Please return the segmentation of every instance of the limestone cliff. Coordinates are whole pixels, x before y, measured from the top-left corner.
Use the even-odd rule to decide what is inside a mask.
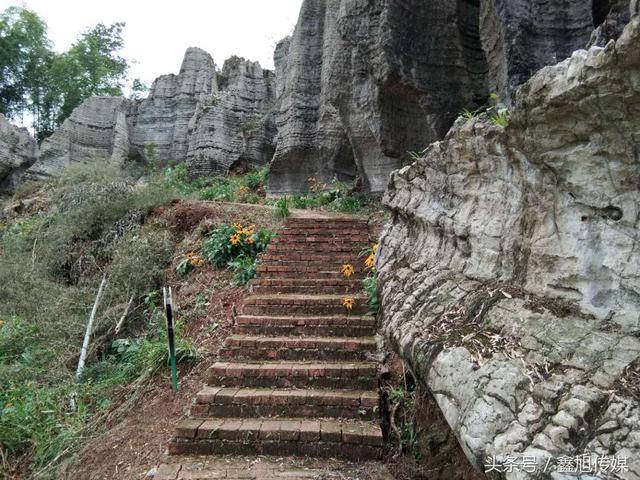
[[[148,161],[150,155],[155,155],[155,160],[163,165],[170,161],[181,164],[186,159],[190,136],[189,125],[199,102],[203,101],[217,91],[215,65],[211,56],[206,52],[198,48],[189,48],[186,52],[178,75],[171,74],[161,76],[155,80],[150,90],[148,97],[135,103],[130,116],[132,153]]]
[[[121,163],[129,156],[129,131],[127,120],[130,105],[128,100],[121,97],[110,97],[102,96],[89,98],[73,111],[70,117],[48,138],[43,141],[37,161],[26,173],[26,177],[34,179],[44,179],[56,174],[72,163],[92,161],[99,159],[107,159]]]
[[[38,150],[36,141],[28,132],[26,129],[17,127],[8,122],[4,115],[0,114],[0,190],[6,190],[11,191],[20,183],[22,176],[27,169],[35,162]]]
[[[259,64],[236,57],[226,61],[220,75],[221,90],[215,94],[201,99],[190,122],[187,161],[189,173],[193,176],[201,176],[226,173],[231,169],[245,169],[256,168],[268,163],[273,155],[275,131],[273,107],[275,99],[275,78],[272,72],[261,68]]]
[[[420,382],[431,390],[470,460],[481,472],[492,455],[500,462],[536,458],[537,471],[492,472],[491,478],[551,478],[573,478],[558,472],[562,455],[615,455],[628,461],[629,471],[613,478],[640,478],[640,410],[638,383],[640,376],[640,229],[640,168],[638,152],[640,125],[640,18],[636,16],[616,42],[575,52],[565,61],[542,69],[516,91],[507,128],[490,123],[485,115],[469,120],[459,118],[444,140],[431,145],[422,159],[392,174],[384,201],[392,212],[392,220],[382,236],[378,259],[383,331],[390,342],[408,363]]]
[[[199,48],[189,48],[186,52],[179,73],[161,76],[154,81],[147,98],[140,100],[129,100],[122,97],[92,97],[83,102],[54,134],[43,142],[40,157],[26,175],[39,180],[56,174],[72,163],[106,159],[122,163],[129,161],[155,162],[159,165],[187,162],[190,175],[195,176],[225,173],[233,166],[259,167],[269,162],[274,150],[275,127],[273,111],[276,93],[274,72],[261,69],[260,64],[235,57],[224,65],[222,71],[217,71],[212,56]]]
[[[600,45],[617,36],[628,18],[628,6],[621,7],[622,0],[611,2],[604,0],[466,0],[426,2],[422,0],[385,1],[381,0],[304,0],[293,38],[277,46],[275,58],[282,73],[278,88],[281,98],[277,121],[278,139],[270,180],[271,193],[305,190],[310,175],[327,182],[332,179],[348,180],[361,176],[366,187],[375,192],[384,191],[390,171],[408,162],[408,151],[419,151],[434,141],[442,139],[464,107],[473,109],[484,103],[489,93],[497,92],[503,102],[509,103],[511,92],[541,67],[561,61],[590,42]]]

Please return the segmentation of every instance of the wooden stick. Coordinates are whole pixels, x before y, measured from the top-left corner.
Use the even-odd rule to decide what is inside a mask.
[[[131,295],[131,296],[123,314],[116,326],[115,329],[115,334],[117,335],[122,327],[123,324],[129,312],[129,311],[134,299],[134,295]]]
[[[76,377],[79,379],[84,368],[88,348],[94,320],[100,300],[106,285],[106,275],[104,275],[100,284],[99,288],[91,313],[87,324],[84,338],[76,373]]]

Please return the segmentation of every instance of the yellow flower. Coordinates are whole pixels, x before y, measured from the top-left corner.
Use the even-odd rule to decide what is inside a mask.
[[[236,233],[236,234],[231,235],[230,240],[231,245],[238,245],[236,244],[240,243],[240,235]]]
[[[247,237],[245,241],[246,241],[246,243],[250,245],[254,243],[254,241],[253,237],[249,236],[250,237]]]
[[[239,223],[234,223],[233,226],[236,230],[236,232],[241,232],[243,228],[243,226]]]
[[[364,262],[366,267],[370,269],[373,269],[375,264],[375,255],[373,252],[366,258],[365,262]]]
[[[255,233],[254,230],[255,226],[252,226],[242,229],[240,233],[248,236],[252,235]]]
[[[0,320],[0,328],[5,322],[2,320]]]
[[[376,243],[372,246],[372,250],[374,253],[377,252],[379,245],[380,244]]]
[[[355,302],[356,301],[352,298],[350,297],[346,297],[342,299],[342,304],[346,309],[350,311],[353,309]]]
[[[350,264],[343,264],[341,268],[341,272],[345,277],[349,278],[350,276],[354,274],[354,267]]]

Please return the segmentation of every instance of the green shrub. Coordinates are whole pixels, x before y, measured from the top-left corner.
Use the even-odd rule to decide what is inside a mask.
[[[216,266],[221,267],[227,266],[229,262],[241,256],[256,258],[258,254],[265,251],[273,236],[272,232],[266,229],[262,228],[256,232],[254,227],[244,227],[240,225],[221,225],[213,230],[204,242],[202,251],[204,258]]]
[[[289,207],[287,195],[277,200],[276,205],[276,210],[275,214],[277,218],[283,219],[289,217],[291,214]]]
[[[376,316],[379,311],[379,303],[377,291],[377,282],[378,278],[377,273],[371,271],[363,280],[363,285],[365,293],[368,297],[368,303],[371,313],[376,314]]]
[[[343,213],[354,214],[359,213],[362,207],[360,202],[357,198],[353,197],[339,197],[331,203],[331,209]]]
[[[250,280],[256,276],[257,268],[257,259],[246,256],[240,256],[229,262],[228,266],[235,271],[234,282],[238,285],[246,285]]]

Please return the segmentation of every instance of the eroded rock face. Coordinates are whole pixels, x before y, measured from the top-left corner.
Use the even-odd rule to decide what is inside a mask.
[[[24,172],[35,162],[38,150],[36,141],[25,128],[19,128],[12,124],[0,113],[0,190],[13,191],[20,182]]]
[[[419,0],[396,2],[349,0],[305,0],[290,45],[278,47],[276,64],[282,65],[284,82],[278,117],[278,143],[270,175],[270,189],[272,193],[304,190],[311,175],[322,181],[351,180],[357,175],[361,176],[366,187],[373,191],[384,191],[389,173],[408,158],[407,151],[420,149],[443,136],[462,108],[487,97],[482,80],[487,67],[479,45],[478,6],[468,2],[426,2]],[[286,61],[282,61],[282,52],[287,49]]]
[[[159,77],[154,81],[147,98],[136,102],[131,115],[131,141],[132,153],[146,161],[153,160],[164,166],[169,162],[181,163],[185,161],[189,144],[189,125],[199,103],[217,91],[215,65],[211,56],[202,49],[192,47],[187,49],[178,75],[170,74]],[[155,156],[155,160],[148,158]]]
[[[99,96],[89,98],[74,110],[69,118],[65,120],[61,127],[42,143],[38,160],[26,173],[26,177],[33,179],[45,179],[59,172],[72,163],[92,161],[99,159],[108,159],[115,162],[121,163],[126,160],[129,154],[129,130],[127,122],[127,118],[131,104],[127,99],[120,97]]]
[[[375,192],[384,191],[390,171],[408,162],[408,151],[418,151],[444,136],[464,107],[472,110],[486,101],[489,93],[496,92],[501,101],[510,104],[512,91],[541,67],[557,63],[589,43],[601,45],[617,37],[628,18],[628,4],[623,9],[622,0],[458,0],[451,2],[360,0],[305,0],[293,37],[279,44],[274,57],[283,81],[279,83],[278,141],[270,178],[270,191],[275,194],[304,190],[311,175],[324,182],[334,179],[348,181],[360,175],[366,188]]]
[[[258,63],[235,57],[225,62],[220,76],[222,80],[219,92],[200,99],[193,117],[190,122],[187,161],[189,173],[193,176],[200,176],[225,173],[231,169],[242,170],[259,167],[266,164],[271,160],[275,147],[275,129],[273,108],[275,99],[275,76],[271,71],[263,70]]]
[[[503,463],[511,456],[521,463],[535,457],[537,471],[491,472],[491,478],[550,478],[576,478],[559,473],[561,455],[615,455],[626,460],[630,469],[618,478],[640,478],[640,404],[637,397],[640,374],[640,226],[640,167],[637,150],[640,127],[640,18],[634,18],[616,43],[575,52],[567,60],[539,71],[516,92],[508,127],[494,125],[483,116],[470,120],[459,119],[444,140],[433,144],[422,159],[392,174],[385,200],[394,217],[382,237],[378,263],[384,335],[408,363],[420,381],[431,390],[468,457],[481,472],[492,455]]]
[[[482,48],[486,54],[489,68],[487,82],[489,91],[498,93],[502,100],[507,101],[515,88],[527,80],[535,72],[544,66],[554,64],[569,57],[573,51],[586,47],[595,24],[591,0],[481,0],[480,28]]]

